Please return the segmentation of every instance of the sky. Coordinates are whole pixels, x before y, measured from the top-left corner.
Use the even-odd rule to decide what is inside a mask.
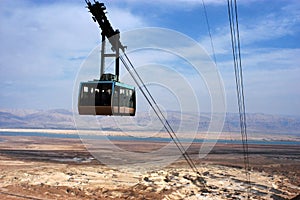
[[[72,108],[73,88],[77,88],[76,81],[82,64],[92,51],[100,42],[100,31],[97,25],[93,21],[87,9],[84,0],[1,0],[0,8],[0,108],[39,109]],[[296,0],[237,0],[238,5],[242,60],[244,76],[244,84],[246,111],[250,113],[260,113],[294,115],[299,115],[300,109],[300,2]],[[216,57],[218,72],[222,80],[226,97],[226,112],[238,112],[237,108],[233,65],[232,60],[229,26],[226,0],[204,0],[214,47],[214,55],[211,46],[202,0],[158,0],[154,1],[138,0],[104,0],[107,10],[107,15],[114,28],[121,30],[121,37],[131,31],[151,27],[173,30],[190,38],[198,43],[206,50],[211,58]],[[133,55],[133,62],[143,64],[147,58],[146,53],[138,57]],[[157,52],[150,55],[154,58],[160,59]],[[155,89],[156,85],[152,90],[160,96],[159,89]],[[157,73],[157,80],[166,75]],[[187,74],[191,71],[182,71]],[[168,61],[172,62],[170,56]],[[148,69],[144,67],[145,73]]]

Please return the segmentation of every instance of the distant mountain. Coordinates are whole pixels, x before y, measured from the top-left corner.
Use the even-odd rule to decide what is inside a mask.
[[[31,128],[54,129],[75,129],[75,125],[72,111],[63,109],[45,110],[33,110],[11,109],[0,109],[0,128]],[[255,133],[279,133],[300,134],[300,116],[294,116],[274,115],[258,113],[247,114],[247,131]],[[199,132],[208,130],[211,117],[209,113],[201,113],[200,120],[198,120],[198,116],[194,114],[188,113],[181,114],[180,112],[168,112],[167,115],[168,120],[175,131],[179,127],[180,123],[184,123],[186,126],[193,125],[193,123],[199,121]],[[127,121],[128,118],[121,118],[122,126],[127,126],[126,129],[134,131],[136,128],[131,124],[136,124],[141,127],[146,126],[151,121],[151,117],[148,112],[146,113],[137,113],[137,117],[131,118],[132,120]],[[239,132],[239,115],[234,113],[227,113],[223,129],[223,131],[230,132]],[[118,127],[114,126],[115,122],[112,118],[106,117],[98,117],[97,119],[101,122],[102,128],[106,130],[118,130]],[[90,122],[87,117],[86,123],[89,128],[94,129],[99,128],[97,124],[96,125]]]
[[[248,114],[246,115],[247,123],[247,129],[249,132],[266,133],[280,133],[299,134],[300,132],[300,116],[275,115],[259,113],[251,113],[253,114]],[[230,131],[235,132],[239,131],[239,114],[227,113],[226,120],[224,127],[225,132],[226,131]]]
[[[48,110],[25,110],[19,109],[21,110],[12,109],[14,110],[6,109],[0,109],[0,128],[40,128],[45,129],[43,128],[54,129],[73,129],[75,128],[73,120],[73,115],[71,111],[66,110],[62,109]]]

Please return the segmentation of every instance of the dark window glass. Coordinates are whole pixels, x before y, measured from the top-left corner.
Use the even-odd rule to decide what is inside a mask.
[[[100,84],[98,84],[97,87],[98,93],[96,90],[95,99],[95,105],[98,106],[111,106],[112,87],[112,84],[102,83]]]
[[[113,101],[113,106],[119,106],[119,97],[120,87],[119,86],[115,86],[114,90]]]
[[[110,106],[111,104],[111,98],[112,88],[112,84],[106,84],[108,83],[103,84],[103,83],[96,84],[92,83],[88,84],[87,83],[82,85],[80,97],[80,105],[85,106]]]

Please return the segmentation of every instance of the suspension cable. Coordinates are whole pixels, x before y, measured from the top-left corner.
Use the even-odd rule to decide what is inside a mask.
[[[202,4],[205,16],[207,26],[208,32],[210,39],[210,43],[211,47],[214,60],[215,64],[217,65],[216,55],[215,53],[215,49],[212,37],[211,30],[209,23],[207,11],[204,0],[202,0]]]
[[[143,88],[145,88],[146,91],[150,98],[153,102],[155,107],[160,115],[162,119],[162,123],[165,122],[169,130],[168,132],[174,142],[176,140],[178,144],[178,148],[182,149],[181,150],[182,155],[187,158],[195,170],[194,170],[198,175],[199,173],[196,166],[190,157],[189,154],[187,154],[185,149],[177,136],[174,131],[170,124],[166,118],[158,105],[153,97],[145,84],[136,70],[134,66],[130,60],[125,52],[124,53],[124,54],[126,58],[129,63],[135,74],[138,78]],[[176,145],[177,147],[177,144]]]
[[[191,169],[199,176],[201,176],[201,175],[198,170],[195,164],[188,154],[168,121],[164,115],[153,97],[145,84],[136,70],[134,66],[125,52],[124,53],[124,57],[125,55],[126,59],[130,65],[130,68],[127,63],[121,55],[120,59],[138,87],[149,104],[158,118],[176,146],[179,150],[184,158],[187,162]],[[206,182],[202,181],[203,185],[204,184]],[[202,177],[202,180],[204,180]]]
[[[248,142],[246,122],[246,115],[244,98],[244,94],[243,75],[241,58],[240,45],[240,41],[238,21],[238,16],[237,5],[236,0],[232,1],[233,0],[227,0],[228,13],[230,29],[233,59],[235,75],[236,88],[239,113],[240,125],[244,158],[244,164],[247,182],[248,187],[247,188],[247,197],[249,200],[249,193],[251,185],[250,176],[249,151],[248,146]]]

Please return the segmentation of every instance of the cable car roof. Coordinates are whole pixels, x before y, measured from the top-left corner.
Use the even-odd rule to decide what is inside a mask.
[[[134,86],[119,82],[115,81],[108,81],[96,80],[92,80],[94,81],[83,82],[79,83],[82,85],[85,84],[83,85],[94,84],[92,85],[97,84],[115,84],[113,85],[123,87],[134,90],[135,88]]]

